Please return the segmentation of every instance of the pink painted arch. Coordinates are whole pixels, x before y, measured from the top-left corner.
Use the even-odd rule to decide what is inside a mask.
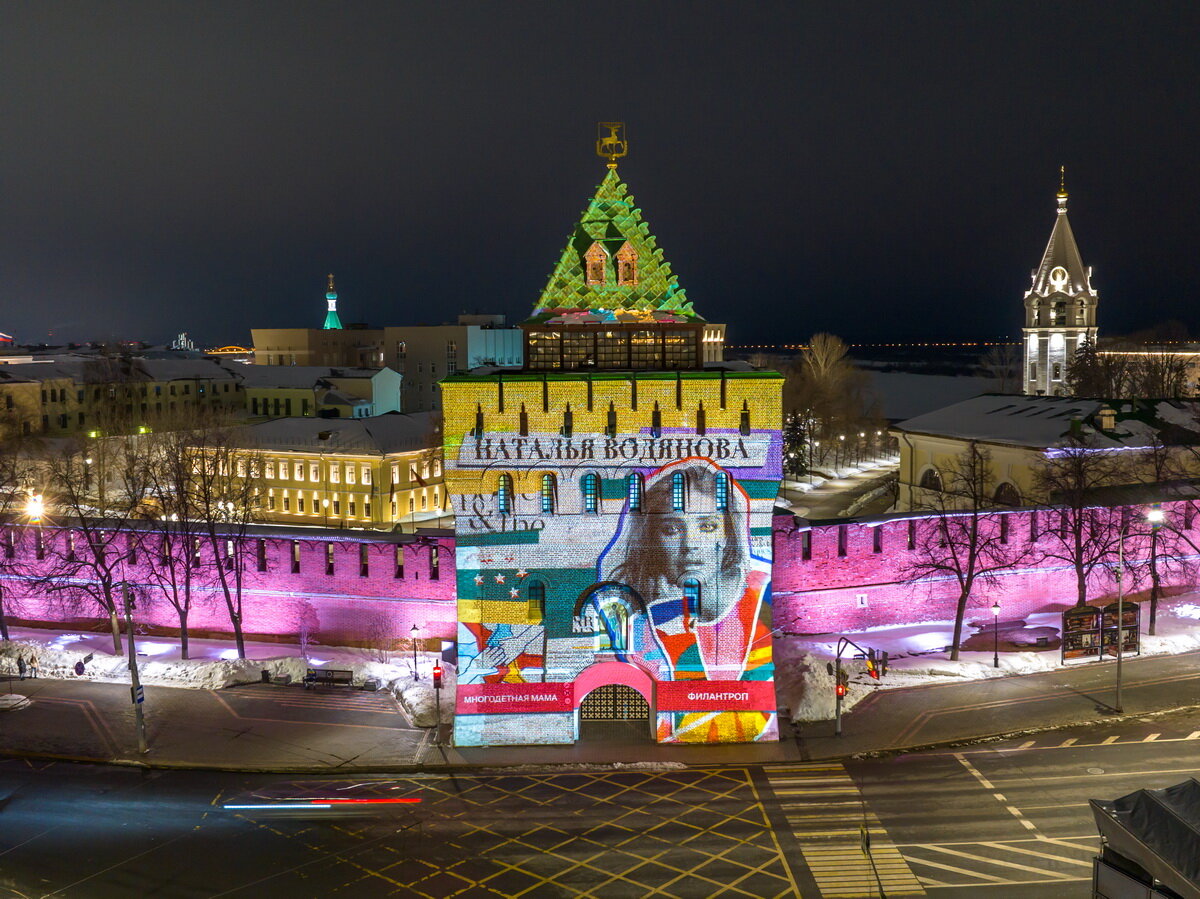
[[[574,680],[574,708],[578,709],[583,698],[598,687],[613,684],[625,685],[635,690],[646,699],[652,714],[655,708],[654,688],[655,684],[653,678],[641,668],[634,664],[614,661],[606,661],[591,665],[578,674]]]

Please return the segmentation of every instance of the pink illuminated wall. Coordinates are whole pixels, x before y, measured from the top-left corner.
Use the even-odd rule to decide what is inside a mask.
[[[251,537],[242,563],[244,631],[248,639],[294,641],[303,621],[307,621],[314,643],[345,645],[373,643],[382,629],[393,639],[408,641],[413,623],[419,627],[421,640],[453,640],[456,630],[453,540],[445,537],[409,539],[405,542],[381,542],[362,532],[333,536],[309,536],[302,533]],[[64,624],[83,629],[107,628],[107,619],[94,602],[50,589],[39,582],[65,553],[69,528],[45,526],[42,530],[46,548],[43,561],[36,558],[34,527],[10,527],[3,532],[3,562],[0,579],[5,585],[6,607],[10,622],[35,625]],[[176,634],[179,616],[148,572],[147,563],[155,548],[156,535],[144,535],[135,564],[121,563],[121,578],[137,586],[137,622],[145,628]],[[197,592],[188,621],[192,635],[230,636],[232,632],[223,596],[211,577]],[[298,571],[293,572],[293,548],[299,551]],[[332,573],[327,573],[327,558],[332,550]],[[211,559],[207,545],[202,550],[202,561]],[[77,553],[83,545],[82,536],[75,535]],[[75,577],[88,578],[90,573],[83,569]],[[438,564],[435,572],[432,562],[436,547]]]
[[[777,515],[774,520],[774,626],[788,633],[819,633],[853,631],[871,627],[953,619],[958,593],[956,581],[928,579],[906,584],[904,568],[912,559],[908,535],[915,519],[896,518],[865,522],[812,526],[790,515]],[[1060,611],[1076,603],[1075,571],[1059,560],[1038,558],[1038,544],[1047,539],[1044,535],[1032,542],[1030,560],[1001,575],[995,588],[979,582],[974,590],[966,619],[991,619],[990,605],[999,599],[1005,617],[1018,617],[1035,612]],[[1022,510],[1007,513],[1010,542],[1030,545],[1031,515],[1038,514],[1044,531],[1049,512]],[[1088,602],[1105,603],[1115,600],[1115,583],[1106,567],[1089,580]],[[1163,504],[1170,522],[1200,544],[1200,515],[1193,521],[1181,504]],[[1126,538],[1125,551],[1131,566],[1148,557],[1148,538],[1132,534]],[[1169,573],[1163,566],[1163,584],[1175,588],[1193,586],[1192,579]],[[1145,589],[1146,585],[1134,584],[1132,590]],[[1134,516],[1145,509],[1137,507]]]

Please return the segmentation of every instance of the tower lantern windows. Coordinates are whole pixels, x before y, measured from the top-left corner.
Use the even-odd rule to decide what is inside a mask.
[[[638,282],[637,265],[637,254],[627,241],[616,254],[618,281],[619,286],[636,286]]]
[[[607,251],[597,242],[591,245],[585,254],[586,280],[589,285],[602,284],[606,282],[608,255]]]

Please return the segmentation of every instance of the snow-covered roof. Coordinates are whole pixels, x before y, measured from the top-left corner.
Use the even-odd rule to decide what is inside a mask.
[[[892,432],[946,437],[954,439],[1039,448],[1061,445],[1072,435],[1073,421],[1079,435],[1087,437],[1089,445],[1098,448],[1143,447],[1151,445],[1156,437],[1171,445],[1194,445],[1200,442],[1200,400],[1140,400],[1126,401],[1059,397],[985,394],[901,422],[893,426]],[[1106,407],[1115,413],[1113,427],[1103,428],[1098,413]]]
[[[312,389],[321,379],[373,379],[382,369],[373,369],[319,366],[251,365],[238,365],[234,372],[239,377],[246,388],[253,389],[287,388],[296,389]]]
[[[324,418],[302,417],[279,418],[247,426],[239,430],[239,442],[246,446],[264,450],[309,452],[356,453],[379,455],[434,448],[441,444],[440,417],[436,412],[392,413],[364,418]]]

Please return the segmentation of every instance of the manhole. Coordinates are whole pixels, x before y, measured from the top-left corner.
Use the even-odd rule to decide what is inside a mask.
[[[1100,775],[1105,773],[1105,769],[1097,767],[1090,767],[1086,769],[1087,773],[1094,775]]]

